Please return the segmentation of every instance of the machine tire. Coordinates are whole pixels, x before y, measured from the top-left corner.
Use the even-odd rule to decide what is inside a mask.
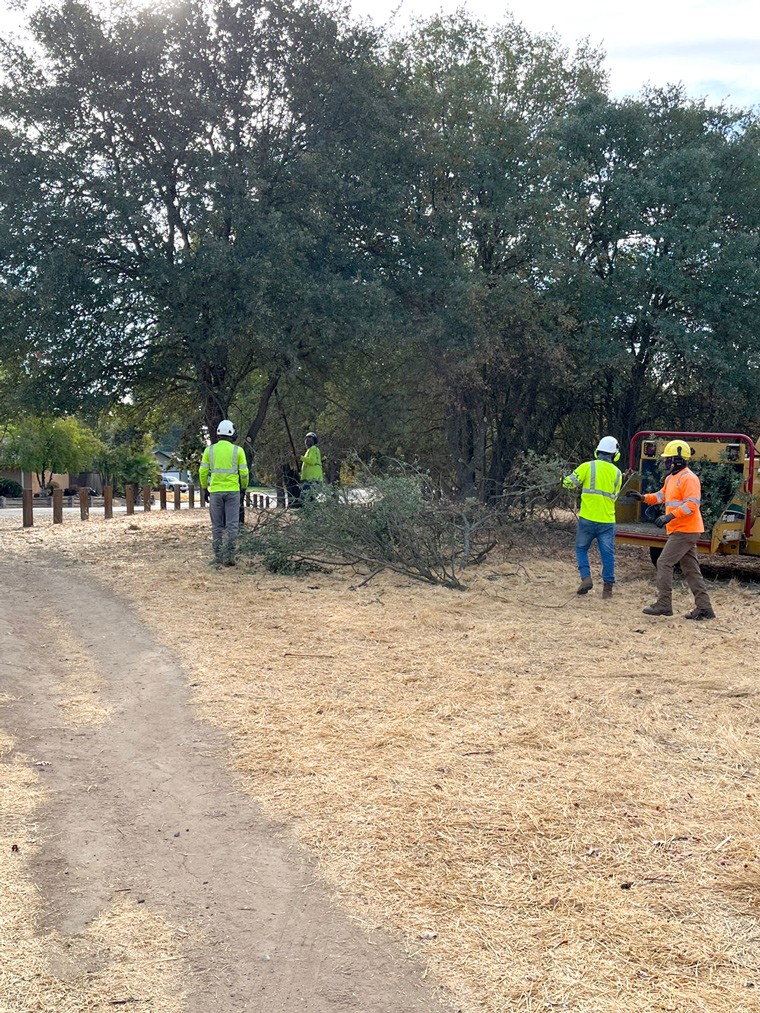
[[[649,551],[652,564],[656,566],[659,558],[663,550],[662,547],[650,546]]]

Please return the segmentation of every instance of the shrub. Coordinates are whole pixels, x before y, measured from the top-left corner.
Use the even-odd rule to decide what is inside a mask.
[[[2,479],[0,482],[0,495],[13,498],[21,497],[22,493],[22,487],[18,482],[8,479]]]
[[[361,489],[336,490],[326,486],[313,497],[306,497],[300,511],[270,513],[260,528],[243,539],[241,549],[255,556],[272,572],[295,573],[320,567],[345,565],[369,571],[370,578],[383,570],[390,570],[420,581],[460,590],[465,587],[459,575],[466,566],[481,561],[497,541],[493,533],[494,513],[474,499],[459,504],[439,497],[426,475],[401,465],[398,474],[379,476],[365,474]]]
[[[742,471],[732,464],[725,462],[697,461],[690,464],[690,468],[699,476],[702,488],[701,493],[701,511],[706,532],[710,532],[724,511],[731,502],[735,502],[746,510],[748,499],[742,489],[744,481]]]

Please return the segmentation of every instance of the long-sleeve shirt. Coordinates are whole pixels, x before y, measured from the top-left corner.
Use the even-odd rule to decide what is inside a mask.
[[[662,489],[656,493],[646,494],[643,501],[650,505],[663,504],[666,513],[671,515],[675,518],[665,526],[668,534],[675,532],[703,533],[704,525],[700,509],[701,499],[701,484],[699,478],[687,467],[675,473],[667,476]]]

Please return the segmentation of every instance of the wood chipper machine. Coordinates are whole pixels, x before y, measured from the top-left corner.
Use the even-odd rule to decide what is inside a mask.
[[[760,438],[756,443],[745,434],[682,432],[641,432],[634,434],[630,445],[629,465],[616,506],[616,540],[621,543],[649,548],[652,561],[656,561],[667,539],[667,532],[655,526],[654,521],[661,509],[640,503],[625,493],[631,490],[654,492],[662,487],[661,456],[665,443],[682,438],[692,450],[689,465],[701,478],[705,532],[696,545],[699,552],[728,556],[760,556],[760,503],[754,495],[756,482],[759,490]],[[720,473],[721,483],[716,487],[710,485],[710,468]],[[711,509],[706,511],[706,494],[709,494]]]

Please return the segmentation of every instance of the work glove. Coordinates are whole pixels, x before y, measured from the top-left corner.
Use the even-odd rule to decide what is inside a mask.
[[[662,528],[675,519],[674,515],[668,514],[657,516],[654,522],[658,528]]]
[[[644,501],[644,494],[638,491],[634,490],[630,490],[625,494],[637,501]]]

